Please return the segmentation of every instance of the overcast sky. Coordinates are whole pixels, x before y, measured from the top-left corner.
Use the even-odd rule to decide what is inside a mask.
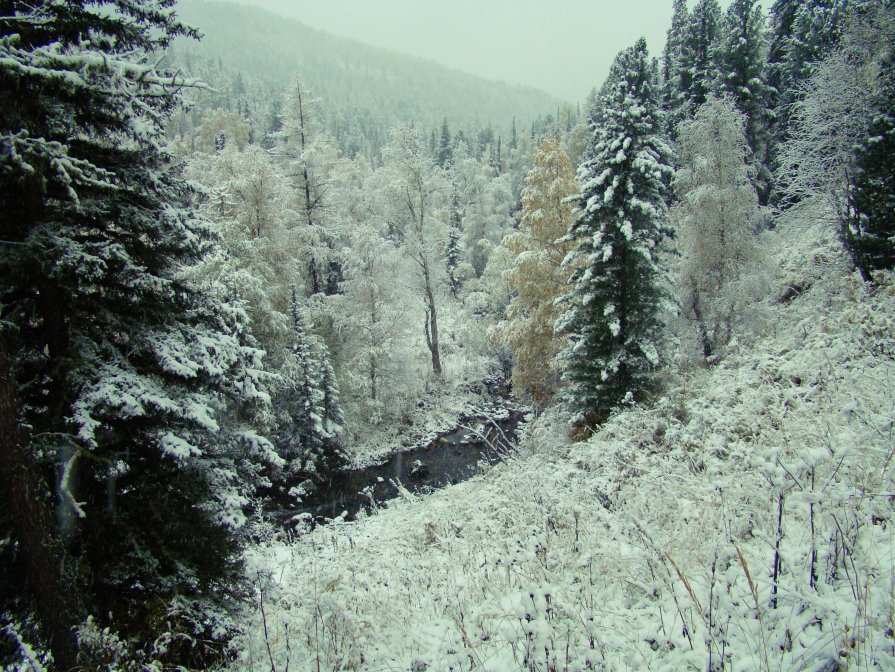
[[[261,6],[331,33],[401,52],[413,54],[487,78],[532,85],[570,102],[582,101],[590,90],[602,82],[616,53],[644,35],[652,55],[660,55],[671,16],[672,0],[234,0],[246,4]],[[773,0],[761,0],[767,10]],[[725,9],[730,0],[719,0]]]

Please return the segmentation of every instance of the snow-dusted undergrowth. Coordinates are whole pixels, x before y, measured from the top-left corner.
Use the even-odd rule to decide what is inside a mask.
[[[529,431],[522,458],[424,498],[407,497],[357,523],[321,527],[293,542],[259,546],[249,559],[259,592],[235,669],[505,670],[644,669],[818,670],[895,668],[893,629],[893,539],[895,376],[895,289],[890,279],[871,294],[846,272],[830,227],[791,220],[780,224],[768,249],[782,250],[769,299],[756,310],[766,328],[729,349],[715,367],[694,371],[670,386],[654,406],[620,412],[586,443],[569,443],[561,417],[544,416]],[[785,301],[776,300],[790,284],[804,290]]]

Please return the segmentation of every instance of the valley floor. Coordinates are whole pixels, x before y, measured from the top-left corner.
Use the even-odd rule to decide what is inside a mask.
[[[895,285],[889,277],[870,293],[848,271],[831,227],[807,217],[780,222],[767,249],[782,250],[769,280],[768,299],[754,308],[738,344],[731,345],[717,365],[678,375],[651,406],[619,412],[586,442],[571,443],[562,417],[547,413],[529,427],[518,458],[464,483],[421,497],[409,493],[362,521],[319,528],[290,541],[273,541],[252,549],[248,563],[257,591],[234,670],[580,670],[798,670],[895,669],[894,421],[895,408]]]

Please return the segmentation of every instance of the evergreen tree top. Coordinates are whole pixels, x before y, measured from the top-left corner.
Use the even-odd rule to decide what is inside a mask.
[[[661,118],[655,72],[647,50],[645,39],[641,38],[631,47],[619,53],[598,99],[600,118],[592,122],[594,132],[592,142],[591,158],[579,167],[578,180],[583,186],[583,192],[578,198],[580,207],[592,216],[602,211],[613,217],[627,208],[627,197],[634,192],[634,183],[640,175],[649,182],[656,180],[657,188],[662,189],[671,176],[670,159],[671,151],[661,134]],[[660,204],[664,199],[660,197],[655,201]]]
[[[144,149],[160,150],[165,119],[178,102],[177,92],[187,85],[195,85],[179,75],[158,71],[155,53],[165,48],[176,36],[196,36],[197,32],[181,23],[173,12],[174,0],[159,2],[143,0],[49,2],[35,3],[18,1],[7,3],[0,29],[0,90],[16,92],[16,103],[0,106],[0,131],[8,136],[9,151],[1,159],[16,172],[27,169],[26,165],[46,160],[51,166],[50,193],[66,200],[76,200],[77,185],[114,184],[114,164],[127,153],[109,150],[109,145],[133,151]]]

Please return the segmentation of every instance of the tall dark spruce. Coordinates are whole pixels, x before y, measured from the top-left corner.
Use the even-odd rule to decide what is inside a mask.
[[[853,196],[853,219],[842,226],[842,238],[857,267],[865,279],[870,280],[875,270],[895,268],[895,162],[891,159],[895,153],[895,74],[895,48],[890,39],[887,53],[881,64],[879,79],[879,93],[875,112],[870,121],[866,140],[857,150],[857,174],[855,180]],[[886,7],[892,16],[893,9],[891,4]]]
[[[687,102],[684,96],[684,91],[689,89],[691,81],[690,73],[683,67],[682,60],[684,41],[689,21],[689,15],[686,0],[673,0],[673,11],[662,59],[662,102],[666,120],[666,130],[669,136],[673,138],[678,124],[687,116]]]
[[[326,346],[308,333],[298,301],[296,289],[293,285],[290,312],[293,328],[291,353],[281,373],[287,384],[276,396],[275,403],[280,420],[278,425],[281,429],[276,436],[277,449],[287,462],[288,476],[321,480],[343,466],[346,459],[340,437],[343,421],[338,389]]]
[[[771,116],[772,148],[779,143],[785,141],[789,115],[787,110],[792,101],[788,91],[791,83],[788,76],[787,58],[790,48],[794,19],[800,5],[800,0],[775,0],[769,12],[769,50],[766,59],[765,78],[770,88],[769,112]]]
[[[722,13],[717,0],[698,0],[689,14],[688,22],[679,51],[680,92],[684,100],[686,115],[678,115],[681,119],[685,116],[692,118],[696,111],[706,100],[712,89],[716,73],[715,54],[716,43],[720,36],[722,20]]]
[[[211,298],[190,280],[192,270],[215,245],[209,230],[186,209],[187,189],[161,149],[163,125],[176,104],[182,78],[156,70],[158,54],[174,37],[195,34],[176,19],[173,0],[64,1],[0,1],[0,291],[0,425],[7,429],[0,444],[3,473],[0,537],[12,539],[0,547],[0,632],[18,634],[0,642],[3,663],[16,656],[14,638],[52,652],[57,670],[92,665],[116,647],[91,645],[106,626],[126,642],[122,656],[199,667],[221,657],[229,629],[223,608],[239,589],[239,539],[249,492],[267,466],[281,463],[269,442],[250,429],[269,401],[261,380],[260,352],[252,345],[241,306]]]
[[[668,185],[671,175],[671,152],[663,138],[656,73],[651,62],[643,39],[618,55],[592,113],[593,140],[586,160],[577,171],[582,190],[575,198],[580,214],[563,240],[577,245],[563,263],[570,272],[570,292],[559,301],[565,311],[555,328],[569,337],[569,345],[558,357],[563,374],[565,403],[581,427],[602,421],[618,405],[641,398],[652,385],[652,374],[659,361],[660,326],[658,316],[661,301],[656,254],[664,234]]]
[[[771,91],[765,80],[765,23],[762,8],[758,0],[733,0],[724,16],[715,48],[715,59],[717,74],[717,88],[719,93],[729,95],[734,101],[738,109],[746,115],[747,125],[745,129],[755,173],[752,181],[763,204],[767,202],[771,189],[772,176],[766,164],[768,149],[768,107]]]

